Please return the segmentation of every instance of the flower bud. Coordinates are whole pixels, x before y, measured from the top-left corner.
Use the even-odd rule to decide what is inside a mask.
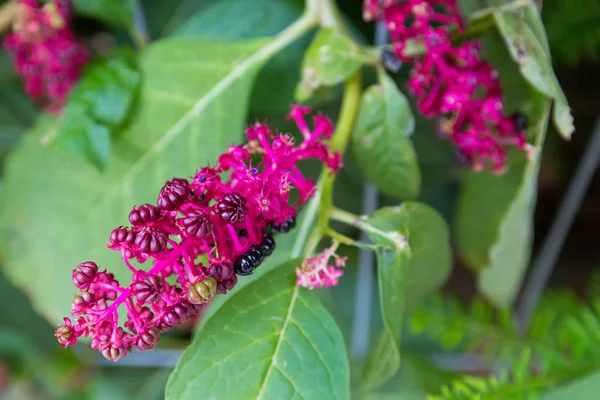
[[[186,199],[189,193],[189,184],[187,180],[178,178],[174,178],[173,180],[167,182],[160,192],[158,197],[157,204],[160,209],[169,211],[177,209]]]
[[[156,221],[161,217],[160,209],[150,204],[144,204],[133,208],[129,215],[129,220],[132,225],[140,225]]]
[[[87,291],[83,291],[80,293],[75,295],[72,304],[72,310],[74,315],[78,315],[81,314],[86,313],[90,305],[95,299],[94,294]]]
[[[205,303],[213,298],[215,294],[217,287],[217,283],[216,279],[211,276],[208,276],[203,279],[197,282],[192,286],[188,290],[186,296],[187,300],[192,304],[198,304]]]
[[[107,359],[112,362],[116,362],[117,361],[125,355],[127,354],[127,349],[123,347],[118,347],[111,344],[110,344],[100,352]]]
[[[98,267],[93,261],[89,261],[80,264],[73,270],[72,277],[73,282],[76,287],[80,289],[87,289],[93,280],[96,276],[98,272]]]
[[[132,291],[138,300],[141,304],[146,303],[153,303],[159,300],[161,296],[162,290],[162,280],[159,276],[153,275],[149,275],[141,281],[135,282],[132,286]]]
[[[62,347],[70,346],[75,344],[76,340],[76,336],[75,336],[73,327],[66,324],[58,326],[55,331],[55,336]]]
[[[150,327],[147,331],[143,332],[137,336],[137,339],[135,343],[135,347],[139,350],[143,351],[146,350],[150,350],[154,348],[158,341],[160,337],[160,333],[158,327]]]
[[[246,199],[236,192],[224,195],[219,203],[215,206],[218,213],[223,220],[235,224],[239,222],[243,222],[248,211],[246,204],[247,203]]]
[[[197,210],[192,210],[191,212],[187,213],[185,217],[177,220],[179,225],[184,228],[185,235],[189,237],[189,236],[201,238],[205,238],[209,236],[212,232],[214,228],[213,224],[210,220],[209,215],[205,214],[201,211]]]
[[[159,230],[154,229],[150,228],[143,228],[138,234],[135,240],[134,244],[141,252],[146,253],[155,253],[159,252],[163,250],[167,247],[167,242],[168,238],[167,234]]]
[[[208,274],[214,278],[215,278],[217,282],[220,282],[228,279],[235,275],[235,272],[232,263],[228,260],[224,259],[217,262],[217,261],[213,260],[213,263],[209,265],[208,270]]]

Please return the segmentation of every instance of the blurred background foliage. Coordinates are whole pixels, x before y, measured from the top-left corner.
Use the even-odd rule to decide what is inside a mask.
[[[0,273],[0,301],[3,310],[0,314],[0,398],[12,399],[160,399],[170,369],[97,365],[98,358],[83,350],[81,354],[59,348],[53,336],[53,327],[33,310],[28,299],[28,292],[16,289]],[[539,180],[539,196],[535,217],[535,249],[541,244],[600,114],[600,81],[598,74],[600,63],[600,3],[596,0],[545,0],[542,14],[548,33],[555,70],[573,110],[577,131],[570,143],[564,143],[557,134],[548,133]],[[228,39],[232,40],[268,37],[282,30],[301,14],[304,2],[300,0],[254,0],[250,6],[248,0],[142,0],[142,5],[153,41],[169,36]],[[441,344],[468,341],[465,352],[481,346],[476,334],[464,338],[465,330],[445,329],[468,319],[443,320],[447,314],[426,312],[427,321],[421,320],[422,329],[408,330],[403,340],[406,356],[398,376],[377,394],[369,395],[373,399],[396,398],[399,387],[406,398],[423,399],[423,392],[437,392],[441,384],[455,379],[455,373],[434,369],[419,356],[444,349]],[[578,214],[552,279],[552,286],[583,296],[591,290],[600,290],[600,280],[593,277],[600,258],[596,232],[600,222],[600,178],[596,177]],[[452,224],[458,190],[464,172],[455,165],[452,150],[448,143],[439,141],[434,133],[435,123],[417,118],[416,131],[413,136],[423,177],[422,200],[432,205]],[[286,128],[285,115],[299,77],[301,59],[311,37],[305,37],[272,59],[259,75],[252,92],[248,122],[267,118],[282,130]],[[5,158],[40,116],[37,110],[24,93],[7,54],[3,51],[0,55],[0,172],[3,168]],[[91,0],[82,8],[88,15],[79,17],[76,26],[97,54],[104,54],[118,45],[134,47],[121,4],[105,0]],[[342,286],[318,293],[332,312],[349,342],[357,256],[355,251],[348,251],[349,267]],[[336,202],[341,208],[360,213],[363,181],[350,153],[345,168],[336,185]],[[475,296],[475,284],[472,275],[457,257],[454,271],[444,291],[455,299],[453,316],[464,315],[460,304],[470,301]],[[345,0],[337,3],[352,24],[356,36],[370,43],[373,39],[373,24],[362,22],[361,0]],[[322,111],[335,119],[340,90],[324,91],[313,101]],[[178,329],[160,342],[163,348],[184,347],[191,334],[190,330]],[[372,318],[373,332],[382,325],[374,296]],[[424,325],[443,327],[442,337],[431,337],[431,331],[422,334]],[[499,338],[505,338],[510,328],[499,328]],[[428,311],[439,309],[439,304],[426,305]],[[395,204],[396,200],[383,198],[382,204]],[[99,14],[92,3],[98,3],[103,12]],[[376,77],[367,75],[367,83],[373,83]],[[49,286],[44,289],[52,294],[57,288]],[[34,192],[27,196],[44,196]]]

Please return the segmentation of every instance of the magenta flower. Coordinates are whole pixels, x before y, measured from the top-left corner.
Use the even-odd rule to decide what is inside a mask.
[[[334,241],[330,247],[325,249],[319,254],[314,257],[309,258],[302,263],[301,267],[296,268],[297,279],[296,284],[310,289],[319,288],[327,288],[338,285],[338,281],[344,272],[341,268],[345,266],[346,262],[346,257],[341,257],[335,253],[340,243]],[[333,257],[333,264],[329,263]]]
[[[451,43],[450,29],[462,30],[464,23],[455,0],[384,0],[380,8],[378,0],[364,0],[364,19],[376,19],[385,23],[389,30],[396,54],[402,60],[413,64],[408,85],[411,94],[416,97],[419,111],[427,118],[442,118],[440,133],[450,139],[458,147],[459,158],[476,170],[488,169],[496,173],[504,173],[506,166],[507,149],[512,146],[520,150],[526,150],[525,125],[521,114],[509,116],[503,114],[504,102],[498,72],[480,58],[480,44],[475,41],[465,41],[458,45]],[[422,42],[427,50],[421,55],[411,56],[405,52],[409,41]]]
[[[330,151],[321,140],[330,136],[333,129],[331,122],[323,116],[315,116],[313,130],[308,127],[304,118],[311,109],[293,106],[292,116],[305,138],[297,146],[290,134],[276,134],[265,124],[257,123],[247,129],[248,144],[233,146],[220,156],[217,166],[200,168],[190,180],[177,178],[166,183],[159,193],[157,205],[145,204],[133,208],[129,216],[131,227],[118,227],[111,233],[108,247],[121,253],[123,263],[131,270],[133,283],[124,287],[109,273],[90,261],[81,264],[72,272],[73,284],[82,291],[74,297],[72,308],[73,321],[65,317],[65,323],[57,328],[56,336],[62,346],[73,345],[80,336],[92,336],[92,348],[98,349],[109,360],[116,361],[134,348],[141,350],[153,349],[160,337],[160,333],[197,315],[216,294],[223,294],[234,287],[239,275],[250,275],[275,249],[274,233],[288,231],[294,227],[297,207],[311,197],[315,190],[314,182],[304,177],[297,165],[302,159],[316,158],[336,171],[340,166],[340,156]],[[141,264],[151,260],[152,265],[149,269],[133,266],[134,262]],[[293,188],[299,199],[296,203],[291,203],[290,192]]]
[[[4,47],[11,53],[17,73],[22,77],[26,91],[32,99],[42,102],[47,111],[55,113],[61,110],[71,89],[80,78],[83,67],[88,63],[90,56],[85,46],[75,38],[70,22],[72,9],[68,0],[57,0],[43,4],[35,0],[20,0],[13,26],[13,32],[7,35],[4,40]]]

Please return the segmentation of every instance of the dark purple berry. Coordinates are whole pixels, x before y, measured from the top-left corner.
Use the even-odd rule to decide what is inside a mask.
[[[470,167],[471,165],[471,160],[469,157],[459,150],[457,150],[454,154],[454,159],[457,165],[461,166],[462,167]]]
[[[520,132],[526,129],[527,127],[527,120],[525,116],[519,112],[514,112],[511,116],[515,130],[515,131]]]
[[[296,226],[296,220],[295,216],[292,216],[282,223],[280,224],[274,224],[273,226],[273,230],[277,232],[283,233],[287,233],[288,232]]]
[[[246,254],[245,254],[241,256],[233,263],[233,266],[236,274],[245,276],[246,275],[250,275],[253,273],[254,269],[254,265],[250,259],[248,258]]]
[[[402,65],[402,61],[399,59],[394,51],[389,49],[387,49],[382,52],[381,61],[385,69],[393,73],[395,73],[399,71]]]
[[[177,221],[180,226],[184,228],[184,232],[188,237],[190,236],[200,238],[205,238],[209,236],[212,232],[214,228],[213,224],[210,220],[210,216],[198,210],[193,210],[184,215],[186,216],[177,220]]]
[[[174,178],[174,179],[166,183],[164,187],[161,190],[157,202],[158,208],[169,211],[177,209],[185,201],[189,194],[189,184],[187,180],[178,178]]]
[[[263,237],[263,238],[260,244],[260,249],[264,256],[269,256],[272,254],[276,247],[276,243],[274,239],[271,234],[265,233],[264,232]]]
[[[161,214],[160,209],[150,204],[144,204],[133,208],[129,215],[129,220],[132,225],[140,225],[156,221],[161,218]]]
[[[260,249],[261,248],[255,247],[257,246],[252,246],[245,254],[246,257],[252,262],[254,269],[258,268],[264,260],[264,256]]]
[[[217,288],[217,294],[224,294],[226,293],[234,287],[237,282],[237,276],[234,274],[228,279],[218,283]]]
[[[221,200],[216,206],[217,211],[222,219],[233,224],[235,224],[239,222],[243,222],[248,211],[246,204],[247,203],[246,199],[242,197],[239,193],[235,192],[224,195]]]

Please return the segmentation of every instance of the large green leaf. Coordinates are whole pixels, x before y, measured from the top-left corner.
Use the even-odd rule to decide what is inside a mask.
[[[302,64],[302,79],[298,85],[296,92],[296,98],[300,101],[304,101],[310,98],[316,90],[322,87],[334,86],[342,82],[354,73],[359,70],[365,61],[365,54],[349,35],[337,29],[331,28],[324,28],[319,31],[305,54]]]
[[[84,75],[72,92],[66,105],[53,130],[56,136],[48,139],[55,145],[68,150],[85,158],[97,167],[102,170],[106,167],[110,153],[112,134],[124,121],[130,109],[140,81],[139,73],[132,64],[129,54],[116,55],[95,61],[86,70]]]
[[[379,229],[385,236],[372,231],[368,233],[374,244],[381,246],[377,252],[378,264],[378,278],[380,290],[380,303],[384,324],[382,333],[367,361],[364,378],[365,386],[372,387],[382,384],[395,374],[400,364],[400,340],[403,316],[406,309],[411,308],[440,287],[448,278],[451,268],[451,254],[448,229],[442,217],[429,206],[414,202],[408,202],[398,207],[380,209],[368,219],[367,223]]]
[[[524,78],[541,93],[554,100],[553,119],[557,129],[562,136],[568,139],[574,131],[573,120],[567,100],[553,71],[547,40],[539,14],[535,5],[532,3],[524,9],[523,14],[513,13],[494,12],[494,16],[498,29],[504,40],[511,56],[517,63]]]
[[[144,81],[131,123],[116,143],[105,174],[99,174],[92,166],[73,155],[43,148],[39,139],[51,126],[40,126],[39,131],[30,134],[18,150],[9,157],[0,213],[1,245],[7,276],[19,286],[26,287],[31,294],[35,308],[52,321],[67,313],[74,290],[70,282],[70,270],[79,263],[91,259],[115,272],[120,279],[128,275],[117,254],[106,249],[105,244],[112,229],[125,223],[132,205],[155,201],[158,193],[165,181],[175,176],[188,177],[198,168],[212,161],[231,143],[239,140],[242,135],[250,89],[259,66],[276,50],[270,43],[256,52],[260,43],[252,42],[229,44],[175,39],[154,43],[140,58],[139,65]]]
[[[299,0],[255,0],[250,3],[246,0],[221,0],[193,15],[172,34],[176,36],[207,38],[222,40],[235,40],[270,37],[278,33],[298,18],[303,12],[304,2]],[[252,110],[258,112],[288,112],[292,100],[295,87],[300,78],[300,66],[304,52],[308,45],[309,38],[305,37],[277,55],[266,65],[257,78],[252,97],[251,104]]]
[[[409,136],[413,133],[415,122],[408,101],[398,89],[395,83],[383,72],[379,73],[379,85],[372,86],[363,93],[359,113],[352,136],[353,152],[354,156],[366,178],[375,184],[379,190],[394,197],[398,197],[404,200],[414,199],[418,196],[421,177],[416,154]]]
[[[117,24],[130,27],[132,26],[133,0],[73,0],[73,5],[77,13],[98,19],[110,24]]]
[[[329,314],[320,303],[314,293],[295,285],[294,268],[296,261],[275,270],[236,293],[203,328],[190,347],[185,351],[167,385],[166,398],[181,400],[204,398],[233,399],[349,399],[349,365],[342,335]]]

